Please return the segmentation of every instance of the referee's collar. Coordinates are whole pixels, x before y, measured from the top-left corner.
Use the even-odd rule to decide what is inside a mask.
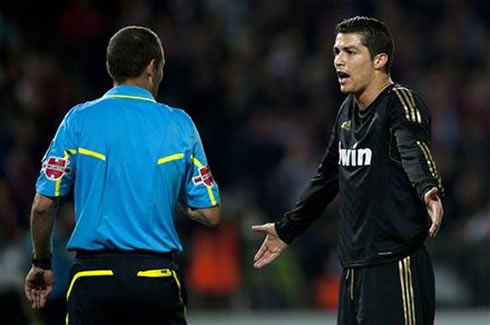
[[[112,88],[104,94],[103,98],[118,98],[138,100],[148,101],[156,103],[156,101],[152,94],[148,90],[135,86],[123,85],[119,85],[121,86],[116,86]]]

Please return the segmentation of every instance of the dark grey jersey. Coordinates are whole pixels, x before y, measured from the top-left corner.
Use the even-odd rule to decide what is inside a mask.
[[[441,179],[430,151],[430,141],[431,135],[429,111],[419,96],[406,87],[396,84],[386,88],[367,109],[360,112],[353,96],[348,96],[340,108],[324,158],[317,172],[293,209],[285,214],[284,218],[276,223],[276,229],[281,239],[288,243],[301,233],[319,216],[339,192],[341,197],[340,208],[340,223],[338,249],[341,262],[344,267],[364,266],[388,262],[406,255],[413,249],[422,245],[427,236],[430,224],[422,197],[427,190],[434,186],[439,188],[439,194],[444,195]]]

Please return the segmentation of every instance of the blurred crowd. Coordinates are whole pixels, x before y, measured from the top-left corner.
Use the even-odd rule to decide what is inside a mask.
[[[97,98],[113,85],[105,69],[105,48],[110,36],[122,26],[137,24],[152,27],[162,39],[166,57],[165,75],[157,100],[188,111],[198,127],[214,174],[222,193],[224,221],[218,229],[208,230],[180,215],[176,221],[185,251],[179,258],[186,272],[190,309],[250,309],[313,308],[335,310],[340,268],[335,251],[338,217],[336,200],[304,235],[295,242],[278,261],[260,272],[252,268],[252,259],[263,238],[249,229],[252,224],[276,220],[293,205],[319,164],[338,108],[344,97],[339,90],[332,63],[333,29],[338,20],[356,15],[374,16],[386,22],[394,35],[396,47],[392,78],[419,92],[432,112],[433,143],[432,150],[446,189],[444,222],[438,238],[427,243],[435,265],[438,306],[457,307],[490,306],[490,108],[490,2],[482,0],[418,1],[248,0],[142,0],[106,1],[78,0],[46,2],[20,0],[1,2],[0,8],[0,308],[2,317],[9,313],[18,317],[17,325],[35,319],[53,325],[63,316],[64,295],[72,256],[64,247],[73,226],[72,198],[64,199],[59,210],[55,233],[54,250],[57,285],[46,310],[41,313],[30,312],[22,293],[23,279],[30,265],[29,212],[41,159],[64,115],[76,103]]]

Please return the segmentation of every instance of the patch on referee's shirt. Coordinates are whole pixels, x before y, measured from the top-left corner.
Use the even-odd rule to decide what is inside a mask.
[[[68,167],[69,163],[70,163],[68,159],[57,157],[52,157],[48,158],[44,164],[43,163],[42,169],[48,179],[53,180],[57,180],[64,176],[63,175],[71,173],[71,168]]]
[[[211,188],[214,182],[214,180],[210,169],[208,166],[204,166],[200,168],[199,169],[199,175],[195,177],[192,179],[194,184],[198,185],[202,183],[206,186]]]

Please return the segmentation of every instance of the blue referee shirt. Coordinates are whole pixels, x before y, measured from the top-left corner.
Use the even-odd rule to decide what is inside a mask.
[[[36,191],[45,196],[52,197],[65,196],[74,185],[75,213],[76,224],[68,245],[68,249],[100,250],[105,249],[132,250],[148,250],[161,252],[183,249],[175,229],[173,219],[178,200],[192,208],[207,208],[217,205],[220,201],[218,187],[211,174],[199,134],[192,120],[184,111],[156,102],[151,93],[139,87],[127,86],[117,86],[108,91],[104,96],[96,100],[78,105],[70,110],[60,125],[55,136],[42,161],[42,169],[36,184]]]

